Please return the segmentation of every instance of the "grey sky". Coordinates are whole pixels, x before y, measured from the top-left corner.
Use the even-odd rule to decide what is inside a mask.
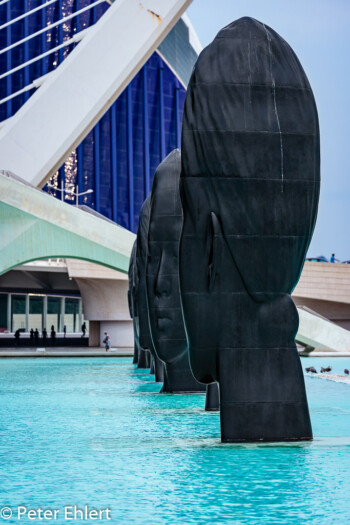
[[[324,255],[329,258],[333,251],[340,260],[350,259],[349,221],[350,211],[350,181],[348,163],[350,152],[350,0],[194,0],[187,12],[203,46],[209,44],[220,29],[232,21],[243,16],[251,16],[267,24],[277,31],[292,47],[298,56],[306,72],[314,92],[319,114],[321,137],[321,194],[318,218],[314,235],[309,251],[309,255]]]

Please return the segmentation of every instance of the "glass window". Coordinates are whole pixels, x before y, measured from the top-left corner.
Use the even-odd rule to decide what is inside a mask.
[[[12,332],[14,332],[18,329],[25,331],[26,327],[26,317],[25,313],[26,309],[26,296],[16,295],[12,295],[11,308],[11,318]]]
[[[61,298],[57,297],[48,297],[47,304],[47,324],[46,329],[49,333],[51,330],[51,326],[55,326],[54,327],[55,332],[60,331],[60,324],[61,302]]]
[[[43,326],[43,312],[44,298],[39,296],[29,296],[29,327],[28,325],[29,330],[33,328],[34,330],[37,329],[42,332]]]
[[[80,330],[79,321],[79,299],[67,298],[65,300],[65,315],[64,319],[67,331],[68,332],[77,332]]]
[[[4,293],[0,294],[0,332],[5,332],[7,329],[7,312],[8,298],[8,294],[2,294]]]

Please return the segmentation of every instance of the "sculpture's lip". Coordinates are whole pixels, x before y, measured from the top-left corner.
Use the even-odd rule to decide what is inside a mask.
[[[156,315],[157,319],[167,319],[172,320],[172,318],[169,314],[165,314],[160,311],[157,311]]]
[[[174,344],[179,344],[179,341],[183,339],[187,343],[186,339],[183,334],[179,334],[179,325],[176,321],[176,316],[170,314],[168,310],[166,313],[160,310],[156,310],[151,320],[152,330],[153,337],[156,343],[156,347],[159,344],[164,344],[165,340],[169,345]]]
[[[169,330],[169,324],[171,325],[173,320],[168,316],[160,314],[156,316],[156,325],[157,329],[161,330],[161,331],[165,330]]]
[[[173,320],[175,318],[174,317],[170,308],[168,307],[164,307],[156,306],[156,307],[152,309],[153,315],[156,320],[161,319]]]

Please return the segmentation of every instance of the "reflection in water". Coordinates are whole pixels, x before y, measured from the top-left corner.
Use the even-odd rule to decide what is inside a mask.
[[[302,443],[220,444],[219,414],[204,412],[205,395],[164,395],[158,393],[161,386],[148,374],[134,369],[130,359],[47,359],[3,360],[0,372],[0,446],[1,464],[6,467],[1,477],[1,502],[13,506],[20,504],[59,508],[69,503],[99,507],[111,506],[113,523],[118,525],[141,524],[254,524],[347,523],[350,477],[350,386],[306,377],[315,441]]]

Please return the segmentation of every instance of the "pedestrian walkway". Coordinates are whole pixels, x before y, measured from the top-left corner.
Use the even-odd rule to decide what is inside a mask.
[[[31,347],[24,347],[20,348],[4,348],[0,349],[0,358],[15,358],[22,357],[26,358],[31,357],[39,358],[52,357],[105,357],[109,358],[116,357],[126,357],[133,356],[134,351],[134,347],[112,348],[107,352],[104,348],[98,347],[78,348],[56,347],[39,347],[35,348]]]

